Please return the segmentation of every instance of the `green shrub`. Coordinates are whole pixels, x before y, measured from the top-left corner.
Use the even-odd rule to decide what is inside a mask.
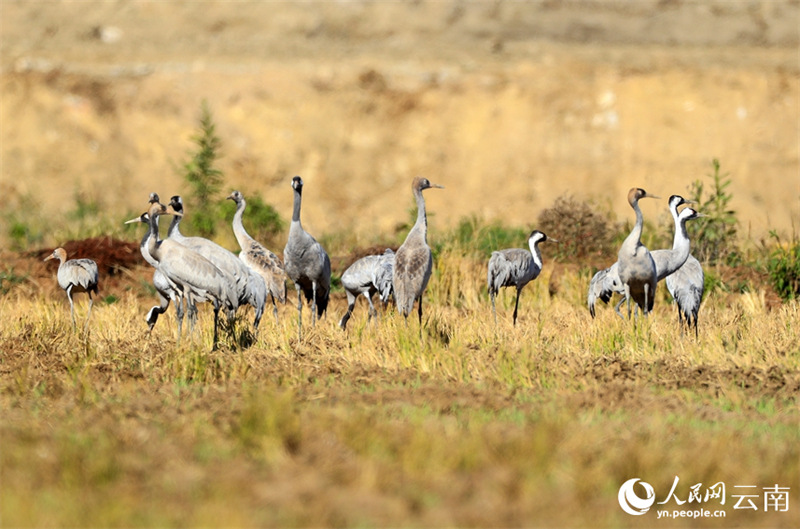
[[[737,222],[735,211],[729,208],[733,196],[726,190],[731,183],[728,173],[720,175],[720,162],[715,158],[712,162],[713,174],[709,175],[712,180],[712,186],[708,197],[704,197],[705,188],[702,181],[697,180],[691,185],[689,198],[695,202],[695,208],[705,216],[692,222],[689,230],[692,243],[692,253],[699,261],[713,265],[723,262],[730,265],[736,264],[741,259],[736,248]]]
[[[223,175],[221,171],[214,167],[214,162],[219,156],[221,141],[215,131],[215,124],[209,108],[207,102],[203,100],[199,120],[200,132],[191,139],[197,147],[190,160],[183,165],[184,175],[192,190],[189,200],[190,210],[189,222],[201,236],[209,237],[215,234],[217,225],[220,218],[220,200],[218,195],[223,183]]]
[[[527,238],[530,231],[524,228],[511,228],[503,226],[497,221],[487,224],[474,215],[461,220],[454,230],[447,236],[443,244],[459,250],[464,254],[487,257],[494,251],[507,248],[520,247],[527,247]]]
[[[795,235],[791,243],[783,244],[775,231],[771,231],[769,236],[775,239],[776,245],[771,251],[767,263],[767,267],[770,280],[776,291],[783,300],[793,300],[800,296],[800,241]]]

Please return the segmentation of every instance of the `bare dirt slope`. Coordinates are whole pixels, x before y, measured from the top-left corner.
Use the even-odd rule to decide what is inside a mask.
[[[248,2],[3,2],[0,95],[0,191],[8,208],[29,197],[47,212],[66,211],[79,193],[108,210],[137,210],[154,189],[164,196],[188,191],[176,167],[187,157],[201,100],[208,100],[225,146],[221,163],[228,187],[259,194],[287,219],[291,209],[290,178],[299,173],[306,182],[304,222],[311,232],[390,230],[409,216],[411,178],[420,174],[448,188],[428,197],[434,230],[473,213],[526,226],[559,195],[569,192],[610,207],[625,219],[630,214],[623,196],[634,184],[665,197],[687,191],[689,183],[708,174],[715,156],[734,180],[731,190],[740,219],[757,237],[771,227],[788,231],[800,208],[798,35],[800,4],[795,0],[759,2],[692,2],[678,0],[629,2]],[[653,219],[667,207],[666,202],[646,205],[645,214]]]

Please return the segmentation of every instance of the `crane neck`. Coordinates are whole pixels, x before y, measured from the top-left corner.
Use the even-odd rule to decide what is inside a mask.
[[[541,255],[541,251],[538,246],[540,241],[534,241],[533,239],[529,239],[529,245],[532,256],[534,262],[539,268],[541,270],[543,266],[543,263]]]
[[[148,254],[150,255],[152,259],[159,261],[157,255],[158,248],[159,226],[158,215],[151,214],[149,218],[149,226],[150,228],[142,242],[146,246]]]
[[[184,237],[179,228],[182,218],[182,216],[175,215],[172,219],[168,228],[167,237],[172,238],[176,240],[183,239]],[[158,226],[158,218],[156,215],[156,226]]]
[[[417,206],[417,218],[414,226],[411,231],[421,231],[423,239],[426,239],[427,229],[427,219],[425,201],[421,190],[417,189],[414,189],[414,195]]]
[[[233,220],[233,228],[234,234],[242,249],[244,249],[246,241],[250,238],[243,225],[243,213],[246,207],[246,201],[242,197],[237,203],[237,208]]]
[[[294,197],[292,219],[292,223],[300,223],[300,216],[301,204],[302,196],[301,198],[302,192],[296,189],[294,191]]]
[[[685,224],[687,219],[681,219],[676,204],[670,204],[670,209],[675,225],[675,232],[673,242],[673,249],[680,249],[684,243],[688,249],[689,244],[689,239]]]

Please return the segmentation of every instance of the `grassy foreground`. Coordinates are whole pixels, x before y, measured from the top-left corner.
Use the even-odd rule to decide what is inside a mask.
[[[583,304],[589,277],[566,271],[555,296],[548,294],[549,269],[523,292],[517,328],[511,327],[512,291],[500,295],[496,328],[483,284],[484,263],[445,254],[440,258],[425,301],[425,332],[421,341],[416,318],[406,326],[394,311],[382,312],[379,325],[367,326],[365,304],[360,299],[346,334],[335,325],[346,307],[341,296],[333,300],[327,317],[312,331],[304,310],[306,335],[298,344],[294,306],[281,306],[279,324],[266,312],[256,346],[244,349],[226,347],[210,353],[210,309],[203,307],[196,335],[176,346],[172,308],[147,340],[143,315],[154,301],[136,288],[126,289],[115,304],[96,303],[88,337],[72,331],[64,293],[17,289],[0,298],[0,404],[3,410],[0,425],[0,523],[4,526],[377,526],[381,527],[506,526],[734,526],[795,527],[800,501],[800,307],[795,301],[768,311],[759,293],[730,296],[715,292],[703,303],[700,340],[680,334],[674,309],[660,297],[654,315],[637,330],[603,306],[594,322]],[[634,476],[654,485],[660,502],[677,476],[681,479],[675,494],[685,500],[691,485],[724,482],[728,488],[725,518],[657,520],[655,510],[637,518],[621,511],[616,495],[621,484]],[[791,487],[789,513],[733,510],[734,485],[774,486]],[[78,317],[85,315],[85,298],[78,297]],[[238,326],[246,329],[252,313],[245,312]]]

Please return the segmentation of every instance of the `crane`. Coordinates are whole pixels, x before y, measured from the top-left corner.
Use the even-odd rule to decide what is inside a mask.
[[[233,286],[235,282],[233,278],[200,254],[170,239],[158,240],[158,216],[164,214],[180,215],[181,214],[155,201],[149,208],[148,215],[150,229],[146,240],[147,251],[159,265],[159,269],[169,280],[183,288],[183,292],[192,301],[211,301],[214,307],[214,333],[213,348],[217,349],[218,339],[219,311],[224,306],[231,315],[238,306],[238,295]]]
[[[417,216],[416,221],[405,240],[396,253],[393,274],[394,297],[399,312],[404,316],[407,325],[407,317],[413,309],[414,303],[418,300],[418,314],[420,325],[420,336],[422,332],[422,298],[432,271],[432,258],[431,251],[427,243],[427,220],[425,204],[422,191],[431,188],[444,188],[440,185],[432,184],[427,178],[415,177],[412,182],[412,192],[417,205]]]
[[[237,204],[237,209],[233,219],[233,231],[241,250],[238,258],[252,271],[258,274],[264,281],[273,306],[273,312],[277,323],[278,319],[278,312],[276,300],[285,303],[286,299],[286,274],[282,263],[276,255],[250,236],[244,228],[242,220],[243,214],[246,207],[246,202],[241,192],[237,190],[231,193],[227,198],[232,200]]]
[[[666,278],[666,286],[678,306],[679,322],[681,325],[684,317],[688,328],[694,327],[696,339],[698,335],[697,323],[699,310],[704,292],[704,273],[701,265],[697,259],[689,255],[684,265],[671,275]]]
[[[179,338],[182,330],[182,323],[184,312],[183,302],[184,298],[182,288],[168,279],[160,270],[158,262],[150,256],[147,247],[147,242],[150,235],[149,229],[144,235],[140,243],[140,251],[145,261],[154,268],[153,277],[153,284],[159,296],[159,305],[151,307],[146,316],[146,321],[148,325],[148,333],[150,335],[160,315],[166,312],[171,301],[175,304],[178,334]],[[143,223],[149,226],[149,214],[146,212],[138,217],[128,220],[124,224],[137,223]],[[151,194],[151,198],[155,197],[155,202],[159,202],[157,194]]]
[[[618,267],[620,280],[624,287],[628,308],[628,317],[631,317],[631,299],[640,308],[645,316],[653,309],[657,275],[654,261],[649,251],[641,242],[641,234],[643,226],[643,216],[638,204],[639,200],[643,198],[660,198],[649,194],[644,189],[638,188],[631,188],[628,194],[628,201],[636,216],[636,222],[631,232],[624,241],[618,253]]]
[[[495,323],[497,323],[495,298],[501,287],[516,286],[516,295],[513,316],[513,325],[516,324],[519,296],[522,289],[531,281],[536,279],[539,275],[543,266],[540,249],[537,244],[547,241],[548,237],[541,231],[535,230],[530,233],[528,240],[530,251],[519,248],[504,249],[492,252],[488,265],[488,272],[487,276],[488,290],[491,300]],[[548,239],[555,242],[555,239]]]
[[[392,291],[392,275],[395,256],[391,249],[386,249],[382,255],[369,255],[357,260],[347,268],[341,277],[341,282],[346,294],[348,302],[347,311],[339,322],[341,328],[346,330],[347,323],[351,316],[358,296],[363,295],[369,303],[368,321],[374,316],[378,315],[371,299],[375,293],[379,293],[381,301],[385,304]]]
[[[99,274],[97,264],[92,260],[87,258],[67,260],[67,254],[63,247],[58,247],[43,261],[57,259],[59,263],[57,274],[57,280],[60,287],[65,290],[70,304],[70,310],[73,326],[76,327],[73,298],[73,293],[86,292],[89,298],[87,317],[84,327],[84,332],[88,327],[93,302],[92,291],[97,295]]]
[[[595,318],[595,308],[596,300],[599,299],[605,303],[609,302],[614,293],[620,294],[622,297],[615,307],[615,312],[623,319],[620,308],[625,301],[625,290],[619,277],[618,262],[614,262],[611,266],[596,273],[591,280],[588,291],[587,303],[592,318]]]
[[[683,220],[677,209],[679,205],[693,203],[678,195],[671,195],[668,202],[670,213],[672,214],[675,226],[673,245],[672,249],[659,249],[651,252],[656,267],[657,277],[657,281],[660,281],[674,272],[682,266],[689,254],[690,248],[690,242],[685,227],[685,220],[689,220],[701,216],[700,214],[691,215],[687,213],[687,217]]]
[[[233,287],[237,294],[239,307],[249,303],[254,309],[254,329],[257,330],[266,305],[266,287],[259,285],[257,280],[250,277],[250,269],[230,251],[207,238],[194,236],[188,237],[182,234],[180,230],[180,222],[185,213],[183,201],[181,196],[176,195],[171,197],[169,204],[174,211],[181,214],[173,217],[168,230],[168,238],[183,245],[203,256],[229,275],[234,281]]]
[[[286,274],[294,283],[298,297],[298,339],[302,339],[302,300],[303,294],[311,306],[312,327],[315,325],[315,317],[322,317],[327,308],[330,292],[331,270],[330,258],[321,245],[308,233],[303,229],[300,218],[303,184],[303,180],[298,176],[294,176],[291,183],[294,193],[293,211],[289,234],[284,250],[284,265]]]

